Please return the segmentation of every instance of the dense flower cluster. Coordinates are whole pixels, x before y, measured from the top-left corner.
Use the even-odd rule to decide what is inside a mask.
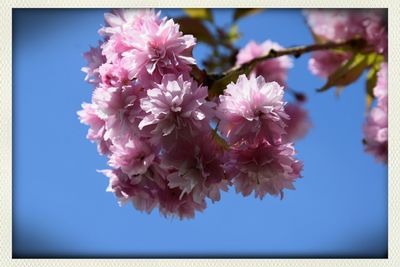
[[[281,85],[285,83],[287,69],[292,65],[287,57],[261,65],[249,79],[244,75],[227,87],[223,96],[217,102],[208,100],[208,88],[194,80],[190,73],[195,61],[191,53],[196,41],[193,36],[183,34],[172,19],[163,18],[153,10],[121,9],[105,14],[106,25],[98,32],[104,37],[98,47],[92,48],[84,55],[89,65],[82,69],[87,75],[85,80],[94,85],[91,103],[84,103],[78,114],[82,123],[90,126],[87,138],[97,144],[99,153],[107,156],[110,169],[101,171],[109,180],[108,190],[116,195],[120,204],[131,202],[137,210],[150,212],[157,207],[164,216],[175,215],[181,218],[193,217],[196,211],[202,211],[207,207],[206,200],[219,201],[221,191],[227,191],[229,186],[234,184],[238,192],[247,195],[254,191],[257,197],[263,198],[266,194],[282,195],[285,188],[292,189],[294,181],[301,176],[302,163],[294,158],[295,150],[290,142],[303,134],[304,129],[288,131],[292,115],[297,118],[292,126],[297,124],[305,115],[297,109],[285,111],[284,92]],[[271,42],[262,44],[262,53],[272,48],[277,50],[277,45]],[[250,56],[257,56],[258,50],[255,45],[248,50],[255,50]],[[238,61],[247,60],[245,54],[240,54]]]
[[[387,43],[388,37],[386,25],[386,20],[383,11],[375,9],[362,10],[352,9],[326,9],[322,10],[316,9],[311,9],[304,12],[308,23],[314,35],[321,41],[344,42],[356,38],[362,38],[378,53],[387,56]],[[318,51],[313,54],[309,62],[309,68],[313,74],[326,78],[331,74],[341,65],[350,58],[351,54],[340,51]]]
[[[382,63],[380,71],[378,72],[378,76],[377,83],[374,89],[374,95],[377,99],[377,103],[375,107],[371,110],[367,118],[367,120],[364,126],[365,144],[365,150],[369,153],[375,156],[378,161],[385,162],[387,163],[388,157],[388,95],[387,72],[387,63]]]
[[[230,83],[220,98],[220,103],[217,109],[217,115],[220,120],[220,130],[226,137],[232,149],[225,166],[228,176],[232,178],[237,192],[241,192],[245,197],[254,191],[257,196],[261,198],[268,194],[274,195],[281,194],[284,188],[293,189],[292,182],[299,177],[303,164],[294,158],[295,152],[291,144],[285,142],[287,122],[290,118],[285,109],[285,104],[283,100],[284,88],[275,82],[266,83],[262,76],[252,76],[248,79],[245,75],[241,75],[236,83]]]

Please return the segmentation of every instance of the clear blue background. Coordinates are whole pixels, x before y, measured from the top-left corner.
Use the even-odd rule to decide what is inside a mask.
[[[87,126],[80,124],[76,114],[82,102],[91,100],[91,86],[84,82],[84,74],[79,69],[87,63],[81,55],[99,40],[97,31],[103,23],[103,9],[43,10],[13,10],[13,253],[15,257],[129,257],[151,256],[172,257],[181,256],[296,257],[387,257],[387,167],[376,163],[373,157],[364,153],[361,138],[365,111],[364,80],[359,81],[345,90],[338,99],[333,92],[318,94],[314,90],[325,82],[311,75],[307,68],[308,55],[294,60],[295,67],[289,72],[289,87],[307,92],[309,99],[307,104],[314,126],[306,138],[296,144],[300,159],[304,161],[303,179],[296,181],[296,191],[286,191],[284,199],[268,197],[261,201],[251,197],[245,198],[231,190],[223,194],[220,202],[209,206],[203,213],[197,213],[194,220],[166,219],[156,211],[149,215],[137,211],[130,205],[119,207],[113,194],[106,192],[107,178],[95,170],[107,168],[106,158],[98,155],[95,145],[86,140]],[[270,39],[286,46],[312,43],[312,39],[299,10],[269,10],[241,20],[238,26],[244,37],[236,45],[243,46],[250,40],[262,41]],[[215,11],[215,17],[221,26],[228,24],[232,11],[223,9]],[[194,52],[197,59],[204,58],[206,49],[200,45]],[[163,10],[162,15],[178,15],[181,10]]]

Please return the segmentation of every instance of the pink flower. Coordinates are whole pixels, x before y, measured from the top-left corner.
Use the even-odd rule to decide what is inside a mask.
[[[89,51],[84,53],[84,57],[87,61],[88,62],[88,66],[82,68],[81,70],[86,73],[85,81],[92,84],[97,85],[101,80],[100,78],[98,69],[106,60],[105,56],[102,55],[102,51],[100,47],[103,44],[100,41],[98,47],[91,47]]]
[[[108,36],[117,33],[123,32],[132,28],[136,30],[140,31],[143,26],[146,19],[150,19],[160,25],[164,19],[159,18],[161,12],[156,13],[151,9],[114,9],[109,13],[105,13],[104,17],[106,23],[106,27],[101,28],[99,32],[102,35]]]
[[[285,123],[289,118],[284,109],[285,102],[283,100],[284,90],[278,83],[274,82],[266,83],[262,75],[256,78],[252,75],[249,80],[245,75],[240,75],[236,83],[229,84],[225,90],[223,95],[219,97],[220,103],[217,109],[217,116],[220,118],[219,129],[228,139],[231,144],[244,140],[251,143],[265,139],[272,143],[279,141],[284,133]]]
[[[133,49],[124,52],[122,61],[129,69],[129,78],[138,78],[144,75],[150,75],[153,80],[160,81],[163,75],[170,73],[177,74],[188,72],[191,70],[190,64],[195,64],[195,60],[191,55],[191,51],[196,42],[192,35],[184,35],[179,30],[179,25],[174,23],[173,20],[169,20],[158,26],[151,21],[147,21],[143,30],[146,32],[134,33],[126,38],[129,39],[125,42]]]
[[[286,122],[287,126],[285,129],[286,133],[283,139],[284,142],[293,142],[302,139],[307,133],[312,126],[307,110],[303,108],[300,104],[296,103],[290,103],[285,106],[285,110],[288,115],[291,118]]]
[[[120,60],[115,60],[112,64],[110,63],[105,63],[99,67],[98,71],[101,77],[101,79],[102,83],[106,86],[115,87],[120,87],[127,86],[131,84],[131,82],[128,77],[128,71],[121,65]]]
[[[114,140],[113,144],[110,149],[112,153],[111,152],[109,163],[110,166],[117,169],[120,168],[123,172],[129,176],[136,176],[145,174],[148,170],[148,168],[152,165],[156,155],[154,154],[159,151],[153,151],[151,147],[143,141],[136,138],[132,137],[127,139],[123,138]]]
[[[138,79],[144,85],[150,85],[154,82],[160,82],[163,76],[170,73],[187,75],[191,69],[190,65],[196,63],[192,55],[192,49],[195,44],[195,38],[191,35],[184,35],[179,30],[179,25],[172,20],[160,19],[159,14],[155,14],[154,11],[126,11],[115,14],[110,14],[106,16],[106,20],[111,26],[103,29],[102,33],[111,34],[109,38],[103,46],[103,52],[109,61],[114,61],[120,58],[122,64],[128,71],[129,75],[129,79]]]
[[[364,9],[360,10],[350,9],[311,9],[304,12],[308,23],[315,35],[328,41],[341,42],[349,40],[358,37],[365,39],[369,44],[375,47],[378,53],[382,53],[386,48],[385,42],[387,42],[387,31],[385,15],[383,10],[375,9]]]
[[[141,211],[145,211],[149,214],[158,204],[158,195],[159,187],[153,182],[151,180],[145,179],[138,181],[134,179],[133,180],[119,169],[114,170],[107,170],[99,171],[109,178],[109,185],[107,191],[115,194],[118,199],[120,205],[126,204],[127,202],[131,201],[135,208]]]
[[[362,25],[362,31],[360,34],[367,42],[375,48],[376,52],[386,55],[387,51],[388,41],[387,22],[387,18],[385,18],[385,12],[382,8],[381,10],[377,9],[366,9],[358,13],[358,16],[353,16],[353,18],[356,22],[355,23]]]
[[[370,113],[364,126],[364,132],[365,150],[376,157],[377,161],[383,162],[387,163],[388,153],[388,122],[387,111],[382,110],[378,105],[377,107],[373,108]]]
[[[100,154],[108,154],[109,150],[110,142],[104,140],[105,126],[105,121],[98,116],[96,112],[96,106],[93,104],[83,103],[82,106],[83,109],[77,112],[81,123],[88,125],[90,127],[88,131],[87,138],[92,141],[97,143],[97,147]]]
[[[310,71],[315,75],[319,76],[323,78],[327,78],[337,70],[346,61],[351,58],[351,53],[344,53],[346,52],[341,53],[332,51],[315,51],[312,55],[308,63]]]
[[[160,13],[155,14],[154,10],[144,9],[115,9],[110,13],[106,13],[105,16],[106,27],[101,28],[99,31],[100,34],[105,36],[106,42],[102,45],[103,53],[106,57],[108,62],[113,62],[118,59],[122,59],[122,53],[131,49],[131,47],[126,44],[127,32],[133,33],[131,31],[141,32],[146,20],[152,21],[156,24],[159,25],[166,20],[159,17]]]
[[[302,163],[294,158],[295,151],[291,144],[273,145],[263,142],[258,144],[235,148],[230,153],[230,159],[226,165],[226,172],[232,179],[237,192],[241,192],[246,197],[254,191],[256,197],[263,198],[266,194],[283,196],[283,189],[294,189],[293,183],[297,178],[301,177],[300,173],[302,169]]]
[[[267,60],[262,62],[258,64],[252,72],[252,75],[259,76],[259,75],[263,76],[266,81],[270,82],[274,81],[282,85],[286,84],[288,70],[292,68],[293,64],[289,56],[282,56],[276,58]],[[267,40],[261,44],[257,44],[257,43],[253,41],[249,42],[246,46],[239,51],[237,58],[236,65],[241,65],[250,61],[258,57],[268,54],[272,50],[278,51],[284,49],[280,45],[269,40]]]
[[[122,53],[129,50],[131,48],[125,43],[124,38],[124,34],[120,32],[117,32],[106,38],[106,41],[101,45],[102,52],[105,56],[107,61],[111,63],[122,59]]]
[[[341,42],[351,39],[355,37],[363,31],[363,26],[359,23],[355,23],[353,16],[358,16],[359,13],[350,9],[309,9],[304,11],[308,24],[311,28],[314,34],[327,40]]]
[[[183,197],[178,197],[182,194],[179,188],[172,189],[167,187],[165,180],[159,180],[161,183],[156,183],[149,179],[136,179],[135,177],[131,178],[119,169],[114,170],[106,170],[100,171],[109,178],[109,184],[107,191],[115,194],[118,199],[119,204],[123,205],[129,202],[133,204],[136,209],[150,213],[157,207],[161,213],[166,216],[177,216],[181,219],[186,218],[193,218],[195,214],[195,211],[203,211],[207,206],[204,200],[200,203],[194,202],[191,194],[184,195]]]
[[[140,94],[142,94],[141,87],[138,85],[128,85],[130,86],[116,87],[106,87],[102,86],[95,89],[93,95],[93,102],[97,107],[97,115],[105,121],[105,130],[104,139],[107,140],[112,138],[135,134],[139,134],[139,132],[137,125],[142,115],[142,110],[140,109],[139,102]]]
[[[163,166],[171,171],[167,178],[169,188],[181,188],[181,192],[180,199],[185,194],[192,193],[193,201],[200,204],[207,197],[211,198],[213,202],[220,200],[220,190],[227,191],[227,181],[224,180],[225,176],[223,166],[223,152],[215,143],[211,136],[205,135],[189,142],[180,142],[180,145],[174,150],[163,155]]]
[[[194,202],[192,194],[186,194],[182,195],[180,188],[167,188],[169,189],[159,190],[158,195],[160,205],[159,206],[160,212],[166,216],[172,216],[177,215],[180,219],[187,218],[192,218],[195,216],[195,212],[198,211],[202,212],[207,206],[207,205],[204,199],[200,203]]]
[[[365,124],[364,125],[364,132],[365,150],[376,157],[377,161],[383,162],[387,163],[388,157],[388,114],[387,89],[388,91],[387,82],[387,63],[382,63],[380,71],[378,73],[378,77],[377,84],[374,89],[374,94],[377,98],[378,101],[376,107],[373,108],[368,116]]]
[[[164,76],[160,84],[156,84],[154,88],[147,90],[147,97],[141,99],[141,107],[147,114],[139,124],[141,130],[148,126],[153,126],[151,133],[157,136],[166,136],[175,131],[183,130],[192,133],[197,130],[204,128],[209,129],[208,123],[212,115],[211,104],[205,101],[208,94],[207,87],[199,86],[192,79],[188,80],[184,80],[183,75],[177,77],[171,74]]]

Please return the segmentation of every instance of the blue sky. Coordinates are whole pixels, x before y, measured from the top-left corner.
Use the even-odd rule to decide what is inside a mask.
[[[320,94],[314,91],[325,82],[311,75],[307,68],[308,54],[294,60],[295,67],[289,72],[288,86],[306,92],[309,100],[306,106],[310,113],[314,126],[305,139],[297,143],[298,156],[304,163],[303,179],[296,181],[296,191],[286,191],[284,200],[269,196],[260,201],[252,196],[245,198],[231,190],[223,194],[220,202],[211,205],[202,213],[197,213],[194,220],[166,219],[156,211],[149,215],[139,212],[129,205],[120,208],[113,194],[106,192],[107,178],[95,170],[107,168],[106,158],[98,155],[95,145],[86,140],[87,127],[79,123],[76,113],[84,101],[90,101],[92,87],[84,82],[84,74],[79,69],[86,64],[82,54],[99,39],[97,31],[103,23],[104,9],[22,9],[13,11],[13,256],[18,257],[131,257],[153,256],[170,257],[182,256],[327,257],[387,257],[387,167],[378,163],[369,155],[364,153],[361,140],[365,111],[364,83],[362,79],[350,86],[337,98],[333,91]],[[243,47],[250,39],[259,42],[270,39],[285,46],[313,43],[300,11],[295,9],[269,9],[264,12],[241,20],[238,26],[244,37],[235,45]],[[213,12],[221,27],[229,22],[232,10],[220,9]],[[204,57],[207,49],[200,45],[193,53],[197,59]],[[163,10],[162,15],[180,15],[180,10]]]

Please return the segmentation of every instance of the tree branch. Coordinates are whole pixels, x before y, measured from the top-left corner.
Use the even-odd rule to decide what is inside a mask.
[[[209,96],[212,97],[221,94],[226,86],[228,84],[242,74],[247,74],[251,72],[256,65],[263,61],[275,58],[286,55],[291,55],[297,58],[301,56],[302,54],[311,52],[316,51],[334,49],[340,49],[352,51],[358,51],[362,49],[366,48],[367,44],[363,39],[354,39],[344,42],[336,43],[330,42],[322,44],[314,44],[306,46],[297,46],[281,50],[275,50],[271,49],[268,54],[254,59],[250,61],[239,66],[236,66],[226,71],[221,74],[209,74],[203,73],[206,79],[203,81],[209,88]]]
[[[297,46],[281,50],[275,50],[271,49],[268,54],[254,59],[240,66],[235,67],[222,74],[225,75],[233,71],[246,72],[249,68],[251,69],[256,65],[261,62],[266,60],[275,58],[286,55],[291,55],[297,58],[301,56],[302,54],[320,50],[339,49],[346,49],[351,50],[364,48],[366,46],[366,42],[362,39],[353,39],[348,41],[339,43],[330,42],[322,44],[314,44],[306,46]]]

